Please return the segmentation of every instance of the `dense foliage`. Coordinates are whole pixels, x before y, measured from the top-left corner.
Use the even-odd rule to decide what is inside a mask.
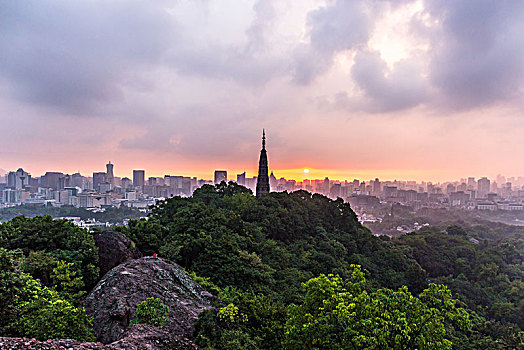
[[[138,306],[134,314],[132,319],[131,324],[144,324],[156,326],[164,326],[169,320],[168,313],[169,315],[169,307],[164,304],[160,298],[151,297],[141,302]]]
[[[84,309],[76,307],[90,288],[98,281],[99,271],[97,266],[98,256],[93,236],[85,230],[79,228],[64,220],[54,220],[49,216],[35,218],[17,217],[11,221],[0,224],[0,253],[2,260],[0,274],[0,334],[5,335],[30,337],[44,340],[50,338],[72,338],[82,340],[94,340],[91,318],[87,316]]]
[[[176,262],[200,276],[207,277],[221,288],[234,287],[240,290],[264,294],[286,303],[300,301],[302,293],[300,284],[322,273],[336,273],[343,277],[350,277],[350,264],[360,264],[372,278],[372,283],[396,289],[405,284],[415,291],[420,291],[426,286],[426,274],[416,262],[374,236],[365,228],[359,224],[355,215],[348,205],[341,200],[333,201],[323,196],[302,191],[291,193],[272,193],[257,200],[243,187],[231,183],[227,185],[223,184],[216,187],[206,185],[196,191],[192,198],[174,198],[166,200],[153,209],[153,215],[147,220],[130,221],[128,228],[121,228],[145,254],[157,253]]]
[[[503,337],[509,342],[515,341],[514,337],[518,336],[518,329],[524,329],[524,284],[523,279],[524,257],[524,238],[504,233],[505,225],[497,224],[500,230],[493,230],[486,226],[449,226],[444,232],[436,227],[428,227],[414,234],[407,235],[394,239],[395,244],[403,248],[406,254],[416,259],[427,272],[430,281],[447,285],[464,305],[478,314],[494,322],[488,326],[484,324],[480,325],[481,330],[493,338]]]
[[[54,289],[43,286],[28,274],[16,270],[15,261],[21,257],[19,253],[0,248],[0,336],[21,336],[45,340],[51,338],[72,338],[87,341],[95,340],[92,328],[92,319],[85,312],[84,308],[77,308],[69,301],[63,298]]]
[[[453,304],[448,290],[443,287],[429,286],[427,273],[410,253],[405,251],[405,246],[372,235],[366,228],[359,224],[355,215],[348,205],[341,200],[331,200],[323,196],[300,191],[292,193],[272,193],[256,200],[246,188],[231,183],[204,187],[195,192],[192,198],[173,198],[157,204],[148,220],[131,221],[128,228],[121,228],[145,254],[157,253],[176,262],[205,279],[205,283],[210,286],[224,303],[218,311],[206,311],[201,315],[196,332],[198,344],[209,348],[238,349],[291,347],[290,320],[303,303],[307,294],[303,289],[303,283],[311,285],[319,275],[337,274],[342,282],[351,279],[353,272],[352,264],[359,264],[367,278],[363,292],[369,302],[376,307],[387,300],[411,300],[425,318],[431,315],[436,320],[431,331],[441,337],[431,339],[432,344],[448,345],[449,341],[469,337],[468,332],[452,326],[451,313],[436,315],[435,307],[424,298],[432,290]],[[392,303],[390,308],[400,314],[409,312],[399,303]],[[379,308],[375,308],[362,320],[378,318]],[[405,323],[392,321],[390,327],[402,329]],[[312,318],[320,322],[323,316],[318,314]],[[411,296],[411,292],[417,293],[419,297]],[[426,341],[418,339],[419,345]]]
[[[97,266],[98,256],[93,236],[84,229],[79,228],[71,223],[64,220],[54,220],[49,216],[30,218],[21,216],[15,218],[11,221],[0,224],[0,246],[10,250],[21,249],[27,259],[23,269],[34,277],[41,280],[45,285],[49,286],[51,282],[51,276],[54,269],[58,267],[59,261],[69,263],[66,268],[71,270],[74,275],[73,279],[79,277],[82,281],[78,285],[78,290],[82,289],[87,290],[97,282],[99,275],[99,270]],[[62,272],[65,267],[61,267]],[[85,286],[80,287],[81,283]]]
[[[358,266],[353,271],[351,279],[343,280],[339,276],[325,275],[310,280],[304,284],[305,296],[302,304],[290,307],[286,328],[284,346],[288,349],[437,349],[451,349],[452,342],[446,338],[445,322],[450,322],[465,330],[470,326],[469,316],[462,308],[457,308],[449,290],[444,286],[432,284],[417,297],[412,296],[405,286],[395,291],[388,289],[379,289],[369,293],[364,289],[366,281]]]

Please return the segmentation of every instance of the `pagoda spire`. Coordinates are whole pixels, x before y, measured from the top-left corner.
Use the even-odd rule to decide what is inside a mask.
[[[258,198],[262,195],[270,192],[268,169],[267,152],[265,148],[265,144],[266,140],[265,135],[265,129],[263,129],[262,144],[262,148],[260,153],[259,166],[257,181],[256,192],[256,197]]]

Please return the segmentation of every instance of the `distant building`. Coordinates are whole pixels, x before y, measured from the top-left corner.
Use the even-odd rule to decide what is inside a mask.
[[[106,179],[107,175],[105,172],[96,172],[94,173],[93,174],[93,187],[95,190],[96,191],[100,191],[100,186],[108,181]]]
[[[381,184],[378,178],[377,177],[373,183],[373,191],[374,195],[379,195],[381,192]]]
[[[237,184],[244,186],[245,186],[246,180],[246,173],[244,172],[241,174],[237,174]]]
[[[20,190],[27,186],[29,186],[29,181],[30,183],[31,176],[21,168],[19,168],[16,172],[12,171],[8,173],[7,178],[7,187],[14,189]]]
[[[79,173],[74,173],[71,177],[71,185],[74,187],[78,187],[82,189],[85,189],[85,185],[86,181],[85,177],[83,176]]]
[[[145,183],[145,170],[133,170],[133,186],[135,187],[139,187],[143,188],[143,187]]]
[[[121,179],[121,186],[123,190],[125,190],[131,187],[132,187],[132,180],[127,177],[125,177]]]
[[[330,197],[332,198],[336,198],[341,197],[341,190],[342,188],[340,183],[336,183],[332,185],[330,191]]]
[[[479,210],[483,210],[496,211],[498,208],[497,204],[492,202],[478,202],[476,208]],[[480,183],[480,180],[479,181]]]
[[[384,189],[384,196],[387,198],[393,198],[397,197],[397,191],[398,191],[396,186],[385,186]]]
[[[106,182],[107,182],[112,185],[114,185],[114,174],[113,170],[114,166],[110,161],[106,164]]]
[[[470,190],[475,190],[477,186],[477,184],[474,177],[468,177],[467,184],[467,189]]]
[[[275,189],[277,187],[278,181],[276,177],[272,171],[269,178],[270,187],[270,191],[271,189]],[[304,181],[308,181],[307,185],[308,183],[309,185],[309,179]]]
[[[45,175],[40,178],[41,187],[47,188],[51,188],[54,190],[61,190],[65,188],[65,176],[63,173],[59,172],[46,172]]]
[[[478,198],[487,198],[487,195],[490,191],[490,181],[488,178],[484,177],[478,180],[478,190],[477,194]]]
[[[241,174],[237,174],[237,184],[244,186],[246,185],[246,173],[245,171]]]
[[[328,177],[325,177],[322,187],[322,192],[327,196],[329,195],[330,191],[330,181]]]
[[[214,173],[214,184],[219,184],[224,181],[227,182],[227,171],[223,170],[216,170]]]

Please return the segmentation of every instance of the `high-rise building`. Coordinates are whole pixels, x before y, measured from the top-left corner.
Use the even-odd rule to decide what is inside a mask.
[[[123,190],[127,190],[126,189],[131,187],[132,186],[132,182],[130,178],[124,177],[121,181],[121,186]]]
[[[104,172],[96,172],[94,173],[93,174],[93,189],[94,187],[95,191],[99,191],[99,189],[100,185],[105,183],[108,181],[106,180],[107,174]]]
[[[223,170],[215,170],[214,175],[214,184],[219,184],[224,181],[227,182],[227,171]]]
[[[245,186],[246,174],[244,171],[242,174],[237,174],[237,184],[244,186]]]
[[[274,171],[272,171],[269,178],[270,188],[271,189],[275,189],[277,186],[277,179],[273,172]]]
[[[262,195],[270,192],[269,178],[268,173],[268,166],[267,153],[265,147],[265,130],[263,130],[262,144],[262,148],[260,153],[259,166],[257,181],[256,190],[256,197],[258,198]]]
[[[106,182],[110,183],[112,186],[114,183],[114,175],[113,171],[114,165],[109,161],[106,165]]]
[[[21,168],[19,168],[16,172],[12,171],[8,173],[7,178],[7,187],[18,190],[22,189],[27,186],[29,186],[30,178],[31,180],[31,175],[30,175]]]
[[[63,190],[65,187],[65,176],[63,173],[59,172],[46,172],[45,175],[40,178],[41,182],[41,187],[47,188],[51,188],[54,190]]]
[[[328,177],[327,176],[324,180],[322,187],[323,193],[327,196],[329,195],[330,191],[330,181]]]
[[[133,186],[136,187],[141,187],[143,188],[145,181],[145,170],[133,170]]]
[[[478,180],[478,188],[477,197],[480,198],[486,198],[490,190],[490,181],[488,178],[484,177]]]
[[[83,176],[79,173],[73,173],[71,177],[72,184],[70,184],[74,187],[78,187],[82,189],[85,189],[85,184],[86,180],[84,176]]]
[[[373,183],[373,192],[375,195],[379,195],[381,192],[381,184],[378,178],[377,177]]]
[[[467,189],[470,190],[474,190],[477,186],[477,184],[474,177],[468,177],[467,184]]]

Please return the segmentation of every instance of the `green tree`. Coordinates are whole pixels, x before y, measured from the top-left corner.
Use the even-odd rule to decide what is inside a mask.
[[[98,254],[93,237],[87,230],[76,227],[75,225],[65,220],[53,220],[49,215],[41,217],[27,218],[22,216],[16,217],[10,222],[0,224],[0,246],[10,250],[21,249],[26,257],[30,256],[31,252],[43,251],[56,260],[61,260],[74,264],[87,289],[93,286],[98,280],[99,274],[99,270],[97,266],[98,258]],[[42,255],[38,260],[42,260]]]
[[[388,289],[380,289],[370,293],[364,289],[366,281],[359,267],[355,265],[351,278],[346,280],[334,275],[322,276],[310,280],[304,284],[306,295],[302,304],[290,307],[290,312],[286,328],[284,346],[289,349],[433,349],[451,349],[451,342],[446,337],[446,322],[450,321],[462,328],[468,328],[470,323],[468,314],[462,308],[457,308],[449,290],[444,286],[432,284],[417,297],[412,296],[405,286],[395,291]]]
[[[39,340],[68,338],[84,341],[91,341],[95,340],[92,328],[92,318],[88,316],[83,308],[75,308],[69,301],[62,299],[58,293],[51,288],[46,287],[26,273],[17,270],[15,263],[17,255],[0,247],[0,336],[20,336],[41,339]]]
[[[21,294],[26,283],[25,278],[26,274],[21,274],[15,269],[14,262],[16,256],[15,252],[9,251],[3,248],[0,248],[0,336],[5,336],[10,334],[10,327],[18,315],[18,309],[15,301]]]
[[[58,261],[55,268],[52,270],[51,279],[54,287],[62,297],[70,301],[74,304],[77,304],[86,293],[83,289],[84,287],[84,283],[81,277],[77,276],[77,272],[74,269],[74,264],[62,261]]]
[[[161,299],[155,297],[151,297],[141,302],[138,306],[133,316],[133,321],[132,319],[131,324],[146,324],[156,326],[164,326],[169,320],[169,307],[163,303]]]
[[[20,300],[19,308],[21,315],[20,319],[15,323],[17,329],[19,329],[24,337],[36,338],[40,340],[53,339],[74,339],[82,341],[96,341],[92,327],[93,322],[92,317],[88,316],[83,308],[76,308],[68,301],[60,298],[59,294],[55,291],[46,287],[41,288],[36,280],[29,280],[25,287],[27,294],[32,295],[25,301]]]
[[[51,281],[51,274],[57,263],[56,259],[49,253],[42,250],[40,251],[31,251],[28,257],[25,258],[21,267],[23,271],[38,279],[46,286],[50,286],[52,282]]]

